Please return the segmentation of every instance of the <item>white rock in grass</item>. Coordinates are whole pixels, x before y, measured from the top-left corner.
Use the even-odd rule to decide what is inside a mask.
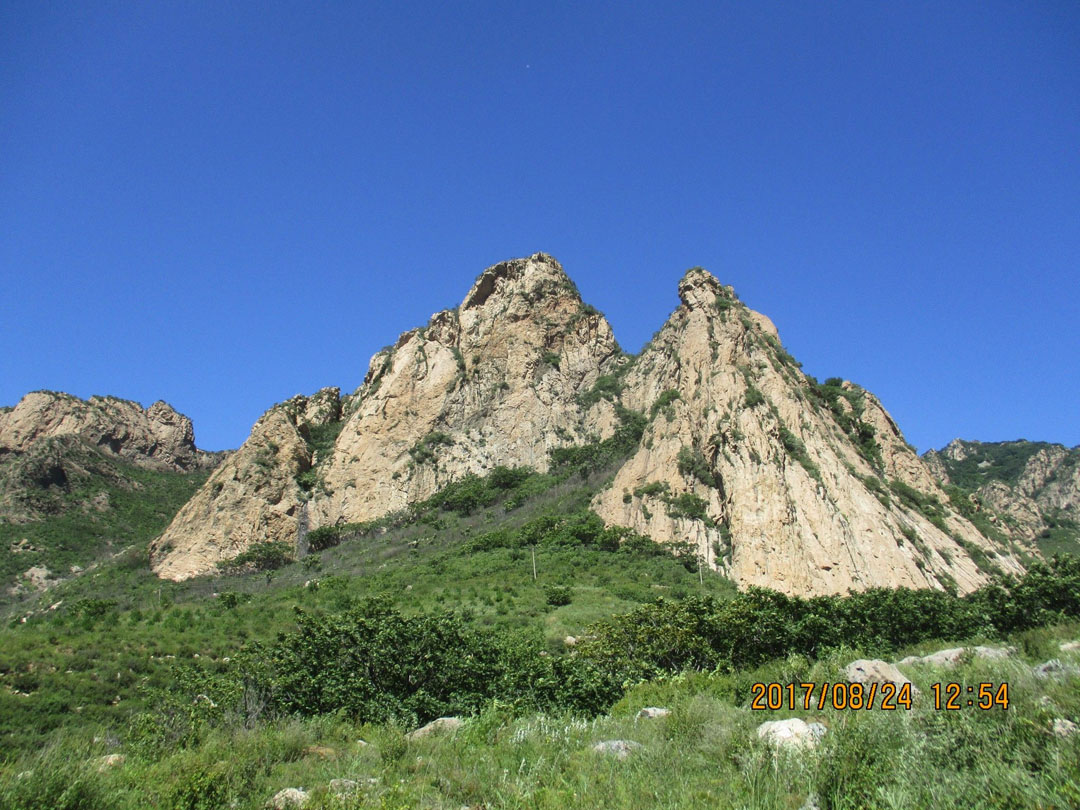
[[[778,747],[793,748],[814,748],[826,732],[826,727],[819,723],[808,724],[803,720],[796,718],[792,718],[785,720],[763,722],[757,729],[757,736],[761,739]]]
[[[267,803],[267,807],[273,810],[288,810],[295,808],[303,807],[309,801],[309,795],[301,788],[285,788],[273,796]]]
[[[98,763],[98,771],[103,772],[112,768],[118,767],[124,764],[126,757],[122,754],[111,754],[100,757],[97,761]]]
[[[637,714],[637,719],[650,719],[666,717],[672,713],[668,708],[652,707],[644,707]]]
[[[1062,642],[1059,646],[1059,650],[1063,652],[1080,652],[1080,641],[1071,641],[1069,642]]]
[[[454,717],[443,717],[432,721],[418,729],[405,736],[409,740],[414,740],[421,739],[430,735],[454,732],[461,728],[465,724],[460,718]]]
[[[1052,659],[1033,668],[1033,673],[1037,678],[1044,679],[1059,679],[1080,674],[1080,669],[1074,665],[1062,663],[1059,659]]]
[[[336,797],[341,798],[350,796],[356,794],[360,788],[359,782],[352,779],[347,779],[339,778],[331,780],[328,786],[329,792]]]
[[[1077,733],[1080,729],[1075,723],[1067,719],[1058,718],[1053,721],[1052,728],[1053,735],[1064,738],[1071,736]]]
[[[610,740],[600,742],[593,746],[593,751],[601,755],[612,756],[620,760],[625,760],[633,752],[643,747],[640,743],[629,740]]]
[[[969,648],[950,648],[923,656],[908,656],[897,663],[902,665],[919,664],[932,665],[942,667],[951,667],[956,665],[964,655],[966,651],[970,649],[973,658],[985,660],[1002,660],[1010,657],[1016,652],[1016,648],[1011,646],[1005,647],[976,646]]]

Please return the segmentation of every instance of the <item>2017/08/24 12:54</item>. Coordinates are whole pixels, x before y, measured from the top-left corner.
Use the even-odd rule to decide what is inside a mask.
[[[751,710],[763,710],[829,708],[840,710],[849,709],[912,710],[912,684],[874,683],[866,684],[841,682],[817,684],[813,683],[759,683],[751,684]],[[1008,709],[1008,683],[998,684],[984,682],[969,686],[958,683],[931,683],[935,710],[959,710],[965,706],[988,710],[995,708]]]

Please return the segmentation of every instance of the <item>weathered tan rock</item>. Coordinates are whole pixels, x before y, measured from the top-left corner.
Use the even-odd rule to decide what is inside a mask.
[[[913,697],[919,694],[919,690],[894,665],[879,659],[859,659],[850,663],[845,669],[845,676],[849,682],[863,684],[891,684],[898,687],[910,684],[910,690]]]
[[[310,798],[309,794],[301,788],[285,788],[277,793],[267,801],[267,807],[273,810],[288,810],[305,806],[308,802]]]
[[[1027,551],[1033,552],[1032,541],[1052,525],[1060,525],[1062,519],[1080,522],[1080,447],[1068,449],[1059,444],[1030,443],[1025,441],[990,443],[955,439],[940,451],[930,450],[923,458],[937,480],[950,483],[949,465],[973,459],[989,479],[976,490],[972,500],[978,509],[985,510],[997,529],[1011,538],[1028,546]],[[1030,454],[1018,475],[1010,469],[995,468],[991,451],[1003,446]]]
[[[642,744],[631,740],[609,740],[597,743],[591,748],[594,752],[603,756],[609,756],[619,760],[625,760],[635,751],[642,749]]]
[[[248,440],[218,467],[197,494],[180,510],[164,533],[151,546],[151,565],[159,577],[178,580],[213,571],[218,563],[231,559],[256,543],[279,542],[295,547],[306,509],[306,495],[296,477],[311,468],[312,451],[304,434],[335,419],[340,411],[339,389],[325,389],[310,398],[298,396],[272,408],[256,423]]]
[[[138,403],[111,397],[93,397],[85,401],[67,394],[45,391],[26,394],[12,410],[0,412],[0,452],[24,453],[45,439],[76,436],[102,451],[140,466],[185,470],[214,465],[217,456],[196,449],[191,421],[160,400],[144,410]]]
[[[113,768],[120,767],[125,763],[126,759],[125,755],[121,754],[110,754],[99,757],[97,761],[98,765],[97,771],[101,772],[105,772]]]
[[[945,494],[876,398],[846,382],[835,414],[781,346],[771,320],[742,306],[731,291],[702,269],[689,271],[678,286],[682,304],[632,365],[621,354],[605,318],[584,304],[559,264],[544,253],[491,266],[481,274],[458,308],[434,314],[426,327],[403,333],[394,345],[374,355],[361,388],[341,402],[336,391],[292,400],[264,414],[243,447],[220,467],[153,546],[153,565],[158,574],[175,580],[203,573],[259,542],[284,542],[302,550],[307,529],[377,518],[428,497],[449,483],[503,465],[547,469],[551,449],[610,437],[618,425],[614,404],[604,399],[586,406],[579,399],[603,375],[619,371],[625,384],[619,404],[652,416],[640,446],[592,505],[607,524],[626,526],[662,542],[691,542],[706,563],[744,586],[759,585],[797,594],[839,593],[876,586],[953,587],[967,593],[988,579],[961,544],[978,549],[1000,570],[1020,574],[1022,565],[949,508],[933,520],[888,490],[893,480],[946,504]],[[312,425],[334,426],[334,444],[315,456],[310,434]],[[877,439],[876,456],[853,441],[851,423]]]
[[[610,403],[599,403],[588,418],[577,400],[621,354],[606,318],[585,306],[573,284],[552,257],[537,253],[532,257],[500,263],[484,271],[457,309],[436,313],[426,327],[402,334],[394,347],[374,356],[325,472],[326,493],[312,502],[313,525],[369,520],[425,498],[468,473],[484,474],[499,464],[547,470],[549,449],[588,441],[591,434],[610,435],[615,424]]]
[[[645,707],[640,710],[635,717],[638,719],[653,719],[662,718],[670,715],[671,711],[667,708],[655,707]]]
[[[678,392],[679,397],[655,412],[637,452],[618,472],[611,488],[597,496],[592,506],[607,523],[630,527],[661,542],[690,541],[704,561],[744,586],[757,585],[797,594],[841,593],[876,586],[943,587],[954,582],[961,592],[972,590],[988,580],[952,535],[982,549],[1002,569],[1019,574],[1021,564],[993,545],[963,518],[950,513],[944,532],[918,511],[889,496],[884,475],[945,501],[944,495],[877,400],[864,392],[861,397],[865,422],[875,429],[883,460],[880,472],[861,454],[830,411],[815,403],[810,383],[762,323],[710,274],[697,268],[687,273],[678,287],[682,303],[627,373],[623,405],[649,414],[665,392]],[[706,519],[694,519],[679,507],[679,499],[698,498]],[[643,494],[649,487],[666,491]]]
[[[55,584],[57,580],[51,571],[45,566],[34,566],[29,568],[22,574],[22,578],[30,588],[36,591],[43,591]]]
[[[798,749],[814,748],[825,734],[827,730],[825,726],[819,723],[808,724],[797,717],[784,720],[768,721],[760,724],[756,731],[758,738],[779,748]]]
[[[896,663],[900,665],[920,664],[942,667],[954,667],[969,651],[972,658],[984,660],[1002,660],[1013,656],[1016,652],[1016,648],[1011,646],[1001,647],[976,646],[967,648],[962,647],[947,649],[923,656],[909,656]]]
[[[433,735],[453,733],[463,727],[464,721],[457,717],[442,717],[436,719],[406,735],[407,740],[417,740]]]
[[[1080,667],[1073,664],[1068,664],[1064,663],[1059,659],[1052,659],[1032,668],[1032,672],[1037,678],[1045,680],[1047,679],[1058,680],[1069,678],[1080,677]]]
[[[548,450],[609,435],[617,424],[612,404],[604,400],[585,410],[576,399],[622,358],[605,317],[583,304],[574,285],[551,256],[539,255],[501,263],[483,272],[458,308],[434,314],[426,327],[403,333],[395,345],[373,356],[364,383],[338,412],[323,399],[317,408],[302,397],[271,410],[256,424],[248,441],[211,478],[154,545],[154,569],[162,577],[181,579],[211,571],[217,562],[234,557],[256,542],[285,542],[295,546],[308,528],[376,518],[425,498],[468,473],[484,474],[497,465],[548,468]],[[343,421],[333,449],[325,458],[313,458],[303,442],[303,423],[337,420]],[[300,489],[295,478],[313,467],[318,483],[310,494]]]
[[[1080,730],[1075,723],[1067,719],[1061,718],[1055,718],[1052,724],[1052,732],[1056,737],[1066,738],[1077,734]]]

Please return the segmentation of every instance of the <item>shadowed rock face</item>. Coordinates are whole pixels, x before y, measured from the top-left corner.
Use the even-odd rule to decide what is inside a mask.
[[[67,499],[69,494],[94,481],[130,488],[138,486],[131,480],[130,467],[185,473],[215,466],[223,454],[200,451],[195,446],[191,421],[162,401],[144,409],[137,403],[109,397],[93,397],[86,401],[61,393],[40,391],[28,394],[14,407],[0,410],[0,520],[11,523],[32,521],[79,505],[101,509],[101,504]]]
[[[333,388],[274,407],[258,421],[245,445],[224,463],[154,545],[152,562],[159,575],[177,579],[199,574],[261,541],[297,542],[307,528],[375,518],[427,497],[469,473],[484,474],[498,464],[547,468],[550,449],[610,437],[618,423],[613,402],[603,399],[585,406],[580,399],[602,375],[621,371],[620,405],[652,416],[640,445],[592,505],[606,522],[631,527],[660,541],[692,541],[706,563],[745,585],[766,585],[794,594],[834,593],[880,585],[972,589],[988,579],[965,546],[1003,570],[1020,572],[1020,564],[948,508],[935,517],[911,498],[948,499],[877,399],[848,382],[823,389],[805,377],[781,345],[772,322],[741,304],[730,289],[700,268],[688,272],[678,287],[681,304],[642,354],[627,367],[605,318],[584,303],[556,260],[539,253],[493,266],[480,275],[458,308],[436,313],[425,327],[409,331],[372,358],[363,385],[344,399]],[[889,495],[894,480],[909,497]]]

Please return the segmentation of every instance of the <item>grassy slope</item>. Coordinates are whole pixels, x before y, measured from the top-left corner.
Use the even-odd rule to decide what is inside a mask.
[[[691,674],[635,686],[608,715],[589,721],[563,716],[514,717],[497,705],[469,721],[457,735],[409,742],[392,726],[358,726],[336,717],[283,721],[249,731],[239,727],[215,732],[195,747],[155,757],[106,739],[92,741],[90,727],[53,746],[0,768],[0,807],[142,808],[261,807],[281,788],[304,786],[313,796],[307,807],[440,808],[798,808],[813,791],[821,808],[1074,808],[1080,800],[1080,735],[1065,740],[1050,733],[1053,718],[1080,718],[1080,693],[1075,682],[1040,681],[1026,664],[1057,655],[1057,641],[1080,636],[1080,624],[1023,633],[1011,640],[1022,650],[1013,662],[972,662],[948,671],[906,667],[915,684],[929,697],[932,682],[1010,683],[1009,709],[936,711],[929,699],[917,700],[913,711],[751,711],[748,686],[755,681],[841,681],[843,664],[861,655],[858,650],[842,650],[812,664],[797,657],[733,675]],[[823,722],[829,730],[822,745],[811,753],[775,756],[753,733],[759,722],[791,716]],[[590,746],[612,738],[640,742],[644,747],[623,762],[596,756]],[[334,800],[326,790],[331,778],[360,780],[361,791],[350,800]],[[673,714],[660,720],[635,720],[637,709],[648,705],[669,707]],[[123,765],[99,770],[100,757],[120,751],[127,756]]]
[[[181,583],[160,581],[148,571],[144,550],[132,549],[95,570],[52,589],[39,601],[41,606],[63,599],[59,610],[11,615],[0,639],[4,652],[0,673],[0,747],[8,753],[38,747],[53,731],[93,727],[121,732],[131,715],[147,706],[146,688],[168,684],[178,660],[212,666],[250,640],[267,640],[295,627],[293,606],[337,612],[364,596],[386,596],[404,610],[463,609],[487,627],[540,627],[553,650],[561,650],[565,635],[580,636],[590,623],[660,596],[678,597],[691,593],[732,594],[732,583],[706,571],[700,578],[672,557],[541,546],[536,551],[537,579],[533,581],[531,550],[501,548],[483,552],[466,551],[471,538],[492,525],[515,527],[542,514],[567,514],[583,507],[605,475],[556,483],[511,511],[497,505],[465,517],[440,509],[430,510],[422,521],[361,537],[270,573],[206,577]],[[570,585],[573,601],[558,608],[546,604],[545,586]],[[239,603],[231,609],[215,594],[237,593]],[[304,585],[318,579],[318,588]]]
[[[127,723],[154,700],[149,688],[168,685],[185,666],[215,670],[248,640],[269,640],[294,626],[293,606],[337,612],[365,595],[385,595],[407,611],[460,606],[491,627],[539,627],[554,653],[565,634],[580,635],[590,622],[660,595],[731,594],[731,585],[714,575],[701,577],[673,558],[578,548],[539,547],[535,582],[529,548],[469,549],[477,535],[498,526],[516,527],[543,514],[565,514],[580,509],[606,476],[547,482],[515,509],[496,504],[466,516],[433,507],[412,523],[392,522],[274,573],[207,577],[183,583],[163,583],[149,575],[142,544],[49,592],[40,605],[63,598],[61,610],[13,614],[0,633],[0,807],[261,807],[279,788],[302,785],[315,791],[312,806],[419,807],[799,807],[812,789],[823,807],[1065,807],[1080,802],[1078,741],[1055,738],[1047,730],[1054,716],[1080,721],[1080,693],[1075,682],[1039,683],[1019,663],[969,665],[939,680],[1011,682],[1014,703],[1009,711],[938,713],[922,704],[912,712],[810,712],[831,729],[819,752],[778,762],[752,735],[758,722],[805,712],[750,712],[748,685],[755,680],[836,681],[858,650],[837,652],[814,664],[800,659],[776,662],[754,672],[679,676],[634,687],[609,715],[589,722],[566,716],[516,717],[494,705],[456,737],[409,743],[394,726],[357,726],[341,717],[278,721],[251,729],[236,726],[218,729],[194,747],[155,752],[140,748]],[[1080,637],[1080,626],[1074,624],[1016,636],[1027,664],[1056,656],[1056,640]],[[598,758],[588,749],[594,741],[629,737],[645,748],[623,764]],[[324,790],[331,778],[377,779],[350,803],[332,803]],[[571,585],[572,602],[558,609],[546,604],[545,585]],[[633,721],[637,707],[660,704],[674,710],[664,721]],[[99,772],[97,757],[119,752],[128,757],[124,765]],[[908,671],[926,693],[935,673]]]
[[[44,565],[57,575],[67,576],[72,565],[86,567],[132,545],[141,548],[162,531],[181,506],[192,496],[210,474],[206,471],[188,473],[148,470],[103,456],[89,449],[76,446],[69,452],[78,456],[72,460],[90,472],[73,481],[70,491],[29,492],[27,496],[48,504],[53,514],[27,523],[0,522],[0,582],[9,583],[30,567]],[[37,550],[30,552],[12,553],[12,544],[25,539]],[[0,607],[14,602],[5,587],[0,594]],[[107,508],[95,508],[91,502],[103,496],[107,498]]]

